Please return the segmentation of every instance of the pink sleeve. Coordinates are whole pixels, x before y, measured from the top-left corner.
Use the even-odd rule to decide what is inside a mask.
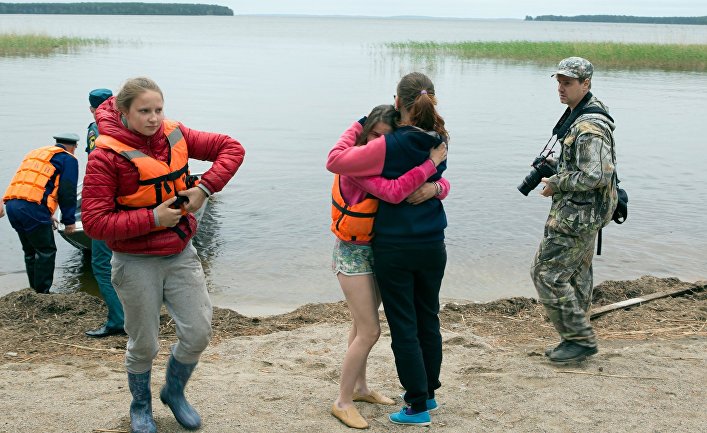
[[[442,177],[437,181],[441,186],[442,188],[440,194],[435,197],[441,200],[445,199],[449,193],[451,186],[449,182],[446,178]]]
[[[386,145],[384,136],[375,139],[362,146],[354,146],[356,139],[362,132],[362,127],[357,121],[342,134],[339,140],[329,153],[326,167],[330,172],[342,175],[359,177],[366,176],[376,176],[381,174],[385,160]]]
[[[396,179],[387,179],[381,176],[353,177],[352,181],[365,191],[387,202],[396,204],[401,202],[426,182],[427,179],[435,173],[437,169],[432,161],[427,159],[424,163],[410,170]]]

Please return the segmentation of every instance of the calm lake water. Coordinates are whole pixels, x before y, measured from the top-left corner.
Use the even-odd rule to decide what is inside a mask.
[[[69,131],[82,135],[91,119],[86,93],[97,86],[118,89],[127,77],[147,75],[158,81],[165,94],[167,116],[196,129],[228,133],[243,143],[247,152],[245,163],[226,189],[214,198],[197,240],[214,303],[253,315],[286,311],[305,303],[341,300],[342,294],[329,268],[333,236],[329,230],[331,174],[324,169],[327,152],[345,128],[375,105],[391,102],[399,77],[415,69],[427,73],[435,83],[441,111],[451,135],[447,176],[453,188],[445,204],[450,227],[446,230],[449,260],[442,291],[443,298],[483,301],[512,296],[535,296],[528,268],[540,239],[550,202],[534,192],[525,198],[516,189],[564,108],[559,102],[551,75],[554,65],[444,58],[418,59],[397,55],[381,46],[385,42],[415,40],[601,40],[662,43],[707,43],[707,26],[687,26],[530,22],[511,20],[424,20],[288,17],[109,17],[0,15],[0,32],[39,32],[53,35],[110,38],[110,46],[41,58],[0,58],[0,125],[4,143],[0,148],[0,185],[4,190],[24,154],[33,147],[49,144],[54,133]],[[592,91],[608,105],[617,123],[616,135],[620,177],[630,196],[630,218],[623,226],[611,225],[604,231],[604,253],[594,260],[596,282],[636,278],[642,275],[674,276],[691,281],[707,277],[707,179],[704,125],[707,96],[707,73],[605,70],[597,63]],[[20,243],[6,219],[0,220],[0,294],[26,286]],[[55,284],[65,290],[96,290],[89,268],[78,251],[57,236],[58,254]],[[87,159],[81,146],[77,153],[82,169]],[[196,172],[208,168],[208,164],[194,162]]]

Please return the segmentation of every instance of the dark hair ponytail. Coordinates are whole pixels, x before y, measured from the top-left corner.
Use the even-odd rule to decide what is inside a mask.
[[[409,121],[407,124],[418,127],[425,130],[437,132],[444,140],[448,139],[448,133],[446,129],[444,120],[437,112],[435,106],[437,102],[433,83],[427,76],[419,72],[414,72],[404,76],[399,83],[397,87],[397,93],[399,100],[409,115]]]

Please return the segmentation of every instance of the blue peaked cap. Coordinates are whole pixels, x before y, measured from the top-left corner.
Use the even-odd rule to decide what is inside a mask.
[[[96,108],[100,105],[106,100],[113,95],[112,91],[110,89],[101,88],[92,90],[89,94],[89,102],[92,108]]]

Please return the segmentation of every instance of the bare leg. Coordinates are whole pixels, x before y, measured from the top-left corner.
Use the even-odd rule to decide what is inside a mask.
[[[343,361],[340,382],[340,390],[339,395],[335,402],[336,406],[343,409],[354,404],[352,398],[355,387],[357,392],[368,393],[368,388],[365,382],[365,371],[367,359],[371,349],[380,336],[380,328],[378,311],[379,299],[374,281],[373,275],[346,276],[342,274],[337,275],[353,318],[353,323],[349,337],[349,345]]]
[[[364,364],[359,376],[356,381],[354,389],[354,393],[361,395],[366,395],[370,394],[370,390],[368,388],[366,376],[367,365],[367,361],[368,357],[365,358]],[[375,280],[375,278],[372,278],[373,284],[373,288],[375,296],[376,320],[380,320],[379,319],[378,311],[381,305],[381,298],[379,289]],[[355,322],[352,327],[353,331],[355,328]],[[353,338],[351,336],[350,342]]]

